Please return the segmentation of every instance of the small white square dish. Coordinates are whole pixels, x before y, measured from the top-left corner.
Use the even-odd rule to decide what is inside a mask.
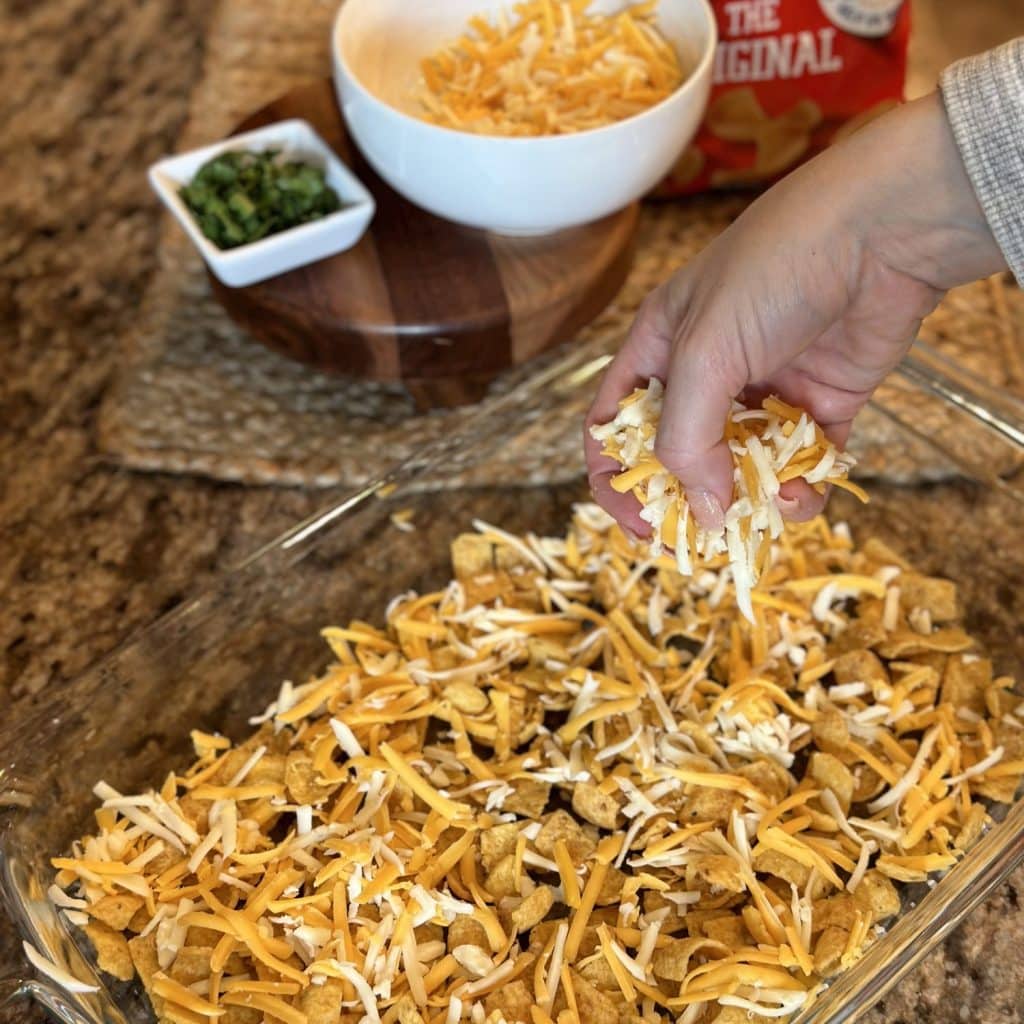
[[[229,287],[244,287],[346,250],[359,241],[375,213],[374,197],[307,122],[294,118],[234,136],[205,147],[163,159],[149,168],[150,184],[187,233],[216,277]],[[221,249],[203,234],[198,222],[179,194],[182,187],[188,184],[203,165],[222,153],[243,150],[262,152],[269,149],[280,150],[283,155],[324,169],[326,183],[334,189],[341,202],[341,209],[326,216],[231,249]]]

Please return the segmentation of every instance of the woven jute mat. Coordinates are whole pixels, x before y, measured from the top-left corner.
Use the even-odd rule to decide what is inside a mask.
[[[168,223],[161,242],[160,264],[117,381],[104,400],[98,442],[108,456],[133,469],[197,474],[246,483],[320,487],[359,485],[431,441],[460,433],[479,407],[418,413],[402,387],[326,376],[270,353],[235,327],[212,297],[202,263],[184,234]],[[210,30],[204,73],[192,96],[190,121],[178,148],[185,149],[223,137],[243,117],[283,92],[329,72],[329,37],[336,0],[223,0]],[[649,205],[642,212],[634,270],[615,302],[570,345],[587,345],[596,354],[617,349],[645,295],[722,231],[743,210],[743,198],[707,197],[680,203]],[[1019,344],[1024,295],[999,277],[954,291],[923,328],[922,337],[993,385],[1024,393],[1024,362]],[[582,393],[508,419],[509,429],[454,474],[427,484],[437,486],[556,483],[575,478],[582,470],[580,425],[587,397]],[[910,449],[886,418],[868,410],[861,419],[852,445],[863,474],[908,482],[947,475],[950,465],[925,447]],[[929,435],[941,431],[933,405],[907,389],[894,388],[886,399]],[[527,380],[560,354],[558,350],[495,381],[487,404]]]

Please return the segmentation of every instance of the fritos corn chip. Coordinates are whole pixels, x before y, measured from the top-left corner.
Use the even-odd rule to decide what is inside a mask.
[[[333,659],[319,675],[297,686],[286,683],[243,742],[194,731],[195,761],[147,792],[130,796],[99,782],[97,828],[57,859],[53,903],[93,941],[101,968],[120,979],[135,971],[160,1022],[380,1024],[618,1024],[622,1020],[735,1022],[783,1018],[808,1006],[825,979],[853,965],[901,907],[900,886],[953,865],[989,822],[982,794],[1011,798],[1024,770],[1024,707],[958,625],[952,585],[916,574],[877,541],[855,548],[846,529],[819,520],[786,528],[772,541],[750,622],[739,614],[733,576],[722,564],[683,578],[673,559],[630,541],[597,506],[580,505],[565,537],[516,536],[483,522],[452,546],[454,578],[435,592],[397,596],[379,628],[361,621],[323,631]],[[62,969],[33,951],[33,964],[62,984],[74,983]]]
[[[903,98],[911,4],[897,0],[711,0],[720,30],[709,111],[698,137],[659,189],[660,195],[675,195],[713,189],[765,185],[831,144],[837,143],[896,105]]]
[[[678,480],[665,470],[654,453],[663,400],[663,384],[653,378],[646,388],[638,388],[622,402],[614,421],[590,428],[592,436],[604,445],[603,453],[623,465],[623,472],[611,480],[614,489],[633,493],[643,506],[640,516],[652,526],[652,549],[658,555],[666,546],[674,550],[677,567],[688,577],[705,565],[727,559],[741,612],[753,622],[750,593],[768,559],[770,540],[780,537],[784,525],[775,501],[782,483],[799,476],[820,490],[830,483],[861,493],[847,478],[853,459],[837,450],[808,415],[773,397],[765,399],[760,409],[747,409],[735,402],[725,432],[734,463],[734,500],[726,514],[723,528],[716,531],[699,529],[690,514],[689,504]]]

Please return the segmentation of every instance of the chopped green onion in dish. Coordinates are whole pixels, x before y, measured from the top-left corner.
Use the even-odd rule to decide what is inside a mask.
[[[323,170],[305,163],[280,159],[280,150],[269,150],[262,152],[231,151],[221,154],[203,165],[190,183],[181,188],[180,196],[195,217],[204,235],[221,249],[229,249],[248,244],[273,234],[322,218],[341,209],[341,202],[335,190],[327,184]]]

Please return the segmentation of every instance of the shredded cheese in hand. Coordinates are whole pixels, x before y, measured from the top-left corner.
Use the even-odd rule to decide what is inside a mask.
[[[676,52],[655,27],[656,0],[625,7],[620,13],[606,16],[585,13],[593,0],[531,0],[514,5],[515,19],[501,18],[495,23],[481,16],[472,18],[466,34],[421,63],[423,82],[417,95],[426,119],[448,128],[488,135],[525,136],[564,134],[600,127],[636,115],[665,99],[685,80]]]
[[[665,389],[659,380],[653,378],[645,389],[639,388],[621,402],[619,412],[611,422],[590,428],[592,436],[604,445],[603,454],[623,465],[623,472],[614,477],[611,485],[621,493],[632,492],[642,504],[641,518],[652,527],[652,552],[659,555],[665,547],[674,550],[677,567],[684,576],[691,576],[706,564],[716,567],[727,558],[739,607],[748,620],[753,621],[752,591],[767,560],[770,542],[781,536],[784,526],[776,500],[782,483],[799,476],[821,491],[830,483],[853,491],[866,500],[861,490],[847,480],[855,460],[836,449],[809,415],[773,397],[765,399],[760,409],[747,409],[735,402],[724,433],[734,462],[733,500],[720,530],[698,529],[680,482],[661,465],[654,452]]]

